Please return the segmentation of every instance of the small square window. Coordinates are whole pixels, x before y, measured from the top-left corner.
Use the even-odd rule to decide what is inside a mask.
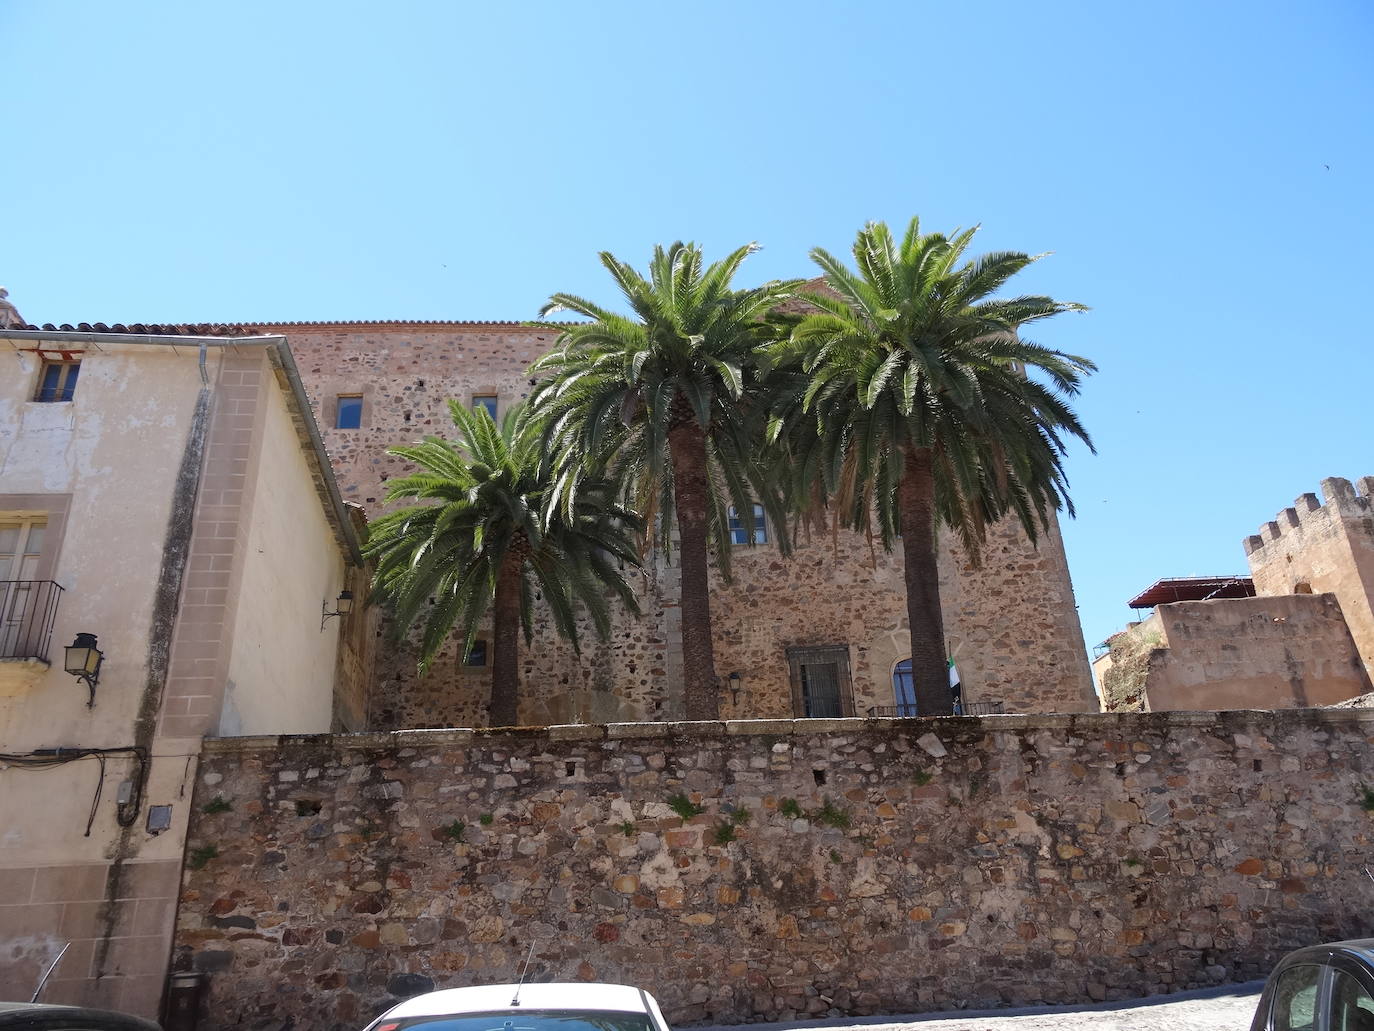
[[[474,411],[481,409],[485,409],[494,422],[497,416],[497,405],[498,399],[496,395],[474,395],[472,399],[472,406]]]
[[[362,395],[339,395],[337,399],[336,418],[335,428],[350,429],[360,428],[362,411]]]
[[[484,667],[487,663],[486,657],[487,643],[484,639],[477,639],[473,643],[464,661],[464,666],[475,667]]]
[[[748,529],[743,524],[735,508],[731,506],[728,511],[728,522],[732,543],[742,545],[748,543]],[[753,543],[758,544],[767,543],[766,521],[762,505],[755,503],[753,507]]]
[[[35,401],[42,402],[71,402],[79,373],[80,361],[44,361],[40,373]]]

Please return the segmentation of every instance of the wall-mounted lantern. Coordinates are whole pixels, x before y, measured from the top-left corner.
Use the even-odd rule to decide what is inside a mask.
[[[65,671],[87,685],[90,696],[87,708],[93,707],[95,691],[104,654],[97,647],[97,635],[88,633],[78,633],[73,643],[65,648]]]
[[[730,673],[728,678],[729,682],[729,686],[732,694],[732,705],[738,705],[739,695],[742,688],[742,674],[737,671]]]
[[[327,609],[327,602],[322,603],[321,633],[325,628],[326,623],[329,618],[350,614],[353,607],[353,596],[350,590],[342,590],[339,594],[336,601],[336,610],[332,612]]]

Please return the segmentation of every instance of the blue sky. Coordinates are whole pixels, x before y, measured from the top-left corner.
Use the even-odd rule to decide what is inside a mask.
[[[655,242],[695,238],[715,254],[752,239],[763,244],[740,281],[808,274],[810,246],[844,252],[864,220],[921,217],[929,229],[983,224],[975,248],[1053,251],[1019,285],[1088,304],[1094,311],[1046,325],[1036,339],[1099,362],[1078,404],[1099,452],[1075,451],[1068,464],[1079,515],[1064,531],[1089,645],[1127,619],[1126,599],[1159,577],[1245,571],[1241,539],[1324,477],[1374,474],[1369,248],[1374,232],[1374,7],[1362,0],[1291,3],[809,3],[71,3],[60,0],[0,0],[0,76],[6,156],[0,164],[0,278],[29,321],[234,321],[359,318],[525,319],[555,289],[612,299],[594,253],[605,248],[641,264]]]

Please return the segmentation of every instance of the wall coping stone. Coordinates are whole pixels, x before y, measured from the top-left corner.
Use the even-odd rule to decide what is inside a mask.
[[[379,749],[439,745],[470,745],[478,741],[515,743],[521,740],[567,741],[796,736],[818,736],[886,730],[933,733],[940,737],[969,732],[985,733],[1064,729],[1087,733],[1129,729],[1145,731],[1176,727],[1245,725],[1258,722],[1298,725],[1374,723],[1374,709],[1313,708],[1309,709],[1188,711],[1060,714],[1007,714],[971,717],[817,718],[594,724],[488,729],[458,728],[351,734],[277,735],[206,738],[202,750],[217,754],[335,747]]]

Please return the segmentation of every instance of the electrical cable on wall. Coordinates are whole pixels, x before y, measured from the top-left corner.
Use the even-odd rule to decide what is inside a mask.
[[[133,781],[133,791],[127,805],[118,806],[116,820],[120,827],[129,827],[136,821],[141,808],[149,761],[146,749],[140,746],[122,746],[109,748],[62,747],[36,750],[26,753],[0,753],[0,767],[6,766],[21,769],[48,769],[91,758],[98,762],[99,775],[83,837],[89,837],[103,792],[107,757],[114,755],[132,755],[138,760],[138,772]]]

